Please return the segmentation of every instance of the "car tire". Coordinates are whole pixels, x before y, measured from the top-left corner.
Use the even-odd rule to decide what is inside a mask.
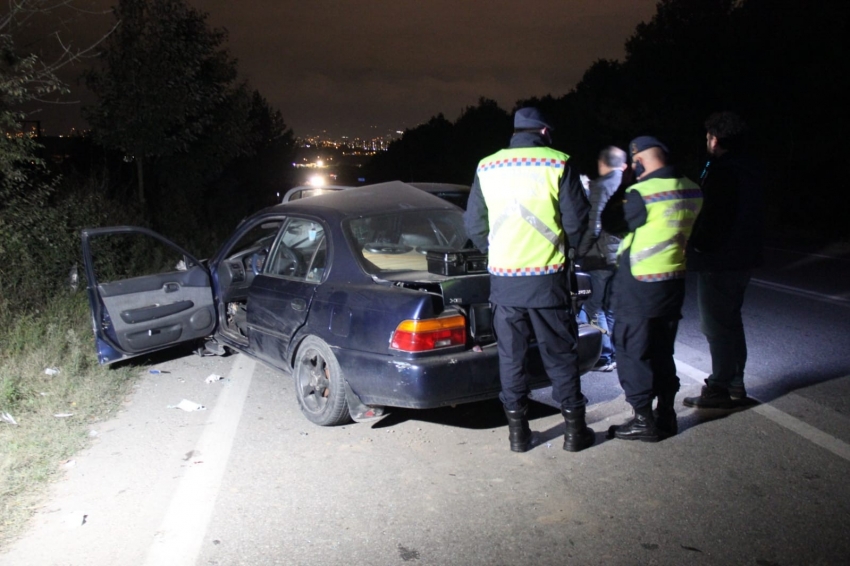
[[[293,369],[297,399],[302,412],[311,422],[321,426],[335,426],[351,422],[345,391],[345,384],[339,363],[327,343],[315,336],[307,336],[298,348]]]

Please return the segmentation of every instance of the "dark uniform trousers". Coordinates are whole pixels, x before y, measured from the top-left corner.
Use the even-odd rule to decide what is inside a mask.
[[[618,372],[620,383],[626,395],[627,402],[637,410],[650,408],[654,397],[663,393],[675,394],[679,387],[674,358],[674,344],[678,327],[678,318],[671,317],[623,320],[618,318],[614,328],[614,342],[617,354]]]
[[[525,370],[525,359],[531,339],[535,336],[545,370],[553,386],[553,398],[560,403],[562,408],[572,409],[584,406],[587,401],[581,393],[577,340],[577,329],[574,316],[568,307],[536,308],[513,307],[494,305],[494,328],[498,342],[500,375],[502,388],[500,398],[506,409],[515,410],[525,405],[530,391],[528,374]]]

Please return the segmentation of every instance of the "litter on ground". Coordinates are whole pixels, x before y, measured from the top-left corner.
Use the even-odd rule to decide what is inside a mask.
[[[176,405],[170,405],[166,408],[177,408],[188,412],[204,410],[206,409],[206,407],[197,403],[184,399]]]

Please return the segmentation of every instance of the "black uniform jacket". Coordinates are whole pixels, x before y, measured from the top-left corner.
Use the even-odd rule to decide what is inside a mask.
[[[567,272],[543,275],[511,277],[491,275],[490,301],[496,305],[533,308],[561,307],[570,305]],[[581,236],[587,226],[589,204],[578,174],[573,172],[568,162],[560,179],[559,202],[561,222],[568,240],[567,247],[577,247]],[[475,247],[485,252],[488,248],[489,222],[488,209],[481,190],[479,179],[476,173],[464,219],[467,232]],[[545,139],[537,133],[516,133],[511,139],[509,148],[547,146]]]
[[[617,320],[634,321],[650,318],[671,318],[680,319],[685,290],[685,278],[653,282],[637,281],[630,272],[630,249],[622,253],[618,259],[617,271],[613,279],[611,297],[612,311],[617,315]],[[637,191],[625,192],[628,187],[623,185],[609,201],[602,215],[602,223],[603,229],[614,234],[624,236],[645,224],[647,219],[647,210],[642,197]],[[673,166],[667,166],[645,176],[640,182],[656,178],[680,178]]]

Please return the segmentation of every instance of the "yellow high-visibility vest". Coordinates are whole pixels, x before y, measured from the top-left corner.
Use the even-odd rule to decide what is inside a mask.
[[[479,182],[489,215],[489,243],[488,268],[491,274],[499,276],[528,276],[548,274],[563,271],[565,266],[565,236],[561,223],[559,203],[559,186],[569,155],[546,147],[529,147],[504,149],[480,161],[477,171]]]
[[[685,248],[703,201],[701,189],[695,183],[684,178],[652,179],[637,183],[626,191],[635,191],[640,194],[647,209],[647,219],[645,224],[626,236],[621,242],[618,255],[630,249],[630,267],[632,276],[639,281],[651,282],[684,277],[685,273]]]

